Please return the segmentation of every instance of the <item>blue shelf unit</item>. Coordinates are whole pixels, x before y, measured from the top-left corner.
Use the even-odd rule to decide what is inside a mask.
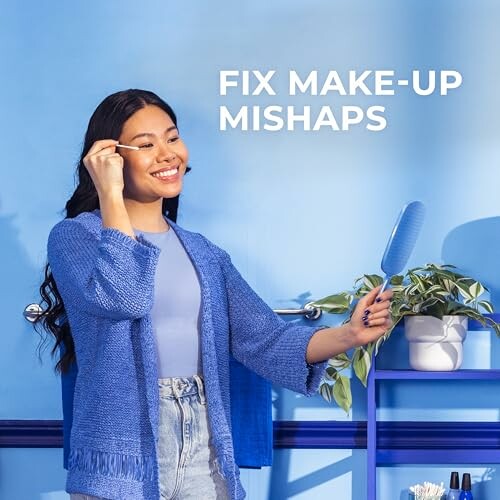
[[[400,369],[377,369],[374,357],[367,381],[367,438],[366,442],[367,454],[367,500],[376,500],[377,496],[376,470],[378,466],[386,466],[402,464],[473,464],[500,463],[500,422],[378,422],[376,413],[377,409],[376,392],[377,384],[387,380],[409,381],[442,380],[458,381],[463,380],[500,380],[500,369],[468,369],[446,372],[437,372]],[[484,330],[482,324],[470,320],[468,330]],[[399,434],[399,440],[390,439],[388,434]],[[499,322],[500,314],[488,315]],[[418,428],[422,428],[422,436],[419,437]]]

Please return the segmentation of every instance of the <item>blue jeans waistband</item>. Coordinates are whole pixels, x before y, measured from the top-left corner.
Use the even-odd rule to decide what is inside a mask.
[[[194,375],[190,377],[179,377],[159,378],[158,381],[160,397],[174,398],[178,398],[195,395],[198,395],[202,404],[205,404],[205,391],[203,378],[199,375]]]

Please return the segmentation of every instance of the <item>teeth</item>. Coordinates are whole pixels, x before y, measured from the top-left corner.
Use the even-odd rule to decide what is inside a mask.
[[[155,177],[167,177],[175,175],[178,171],[178,169],[172,169],[170,170],[156,173],[150,174],[153,175]]]

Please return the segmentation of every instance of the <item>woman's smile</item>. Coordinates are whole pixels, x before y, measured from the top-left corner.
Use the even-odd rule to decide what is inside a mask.
[[[176,182],[179,180],[179,167],[167,167],[151,174],[153,177],[163,183]]]

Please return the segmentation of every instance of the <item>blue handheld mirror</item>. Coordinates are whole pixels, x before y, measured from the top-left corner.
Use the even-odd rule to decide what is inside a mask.
[[[406,264],[414,248],[424,220],[425,212],[425,207],[423,203],[419,201],[414,201],[405,205],[402,209],[394,226],[382,259],[381,266],[382,270],[385,274],[384,282],[379,293],[380,294],[386,289],[392,277],[402,271]]]

